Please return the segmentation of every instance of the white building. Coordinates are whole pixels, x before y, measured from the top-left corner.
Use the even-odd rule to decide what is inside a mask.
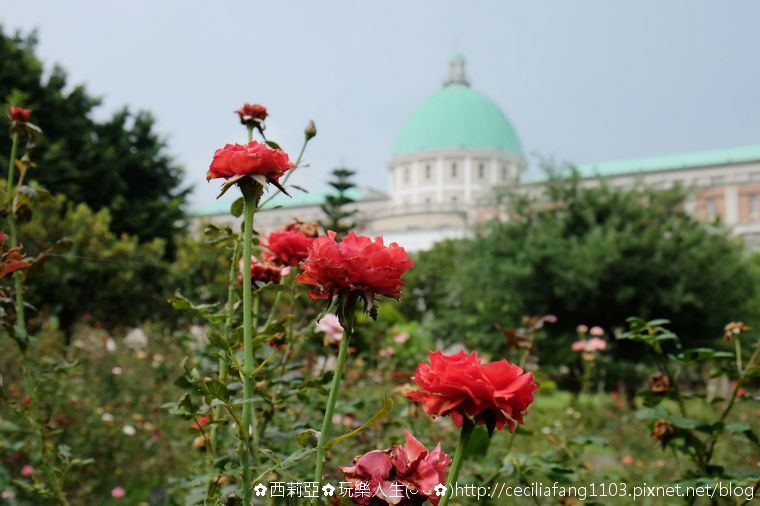
[[[497,104],[471,87],[466,76],[464,59],[457,54],[450,60],[448,78],[441,89],[417,107],[399,130],[388,166],[388,194],[374,189],[361,188],[350,194],[356,201],[358,229],[369,235],[383,235],[388,242],[395,241],[412,251],[426,249],[441,239],[467,237],[478,224],[499,216],[492,197],[496,188],[511,188],[533,193],[541,192],[541,181],[522,181],[526,164],[519,138],[511,122]],[[698,218],[709,219],[719,217],[738,234],[746,237],[749,244],[760,246],[760,144],[738,148],[582,165],[577,168],[588,184],[597,184],[599,175],[613,185],[627,186],[639,181],[659,187],[667,187],[677,183],[695,191],[687,206]],[[321,205],[325,194],[299,194],[292,199],[282,196],[275,197],[257,217],[257,228],[264,233],[287,224],[295,217],[315,221],[322,218]],[[218,222],[232,221],[227,205],[198,210],[197,219]]]

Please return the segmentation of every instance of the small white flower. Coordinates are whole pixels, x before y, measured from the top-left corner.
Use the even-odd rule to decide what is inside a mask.
[[[101,417],[102,421],[106,423],[110,423],[114,421],[114,416],[110,413],[106,412],[104,413],[103,413]]]
[[[144,331],[138,327],[130,330],[127,334],[123,341],[126,346],[134,350],[145,348],[148,344],[148,338]]]
[[[121,375],[123,371],[121,367],[119,366],[114,366],[111,371],[113,375]]]
[[[116,343],[113,339],[109,337],[106,342],[106,347],[107,351],[112,352],[116,351],[117,347]]]
[[[122,430],[125,435],[129,436],[133,436],[135,435],[137,431],[136,430],[133,426],[129,425],[124,425]]]

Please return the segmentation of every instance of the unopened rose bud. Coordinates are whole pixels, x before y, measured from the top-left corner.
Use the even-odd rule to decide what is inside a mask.
[[[310,120],[307,125],[304,131],[305,138],[307,141],[311,139],[317,135],[317,129],[315,124],[313,120]]]

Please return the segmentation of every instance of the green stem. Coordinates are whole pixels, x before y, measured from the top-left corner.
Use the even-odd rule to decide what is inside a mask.
[[[251,428],[253,421],[253,379],[252,375],[254,368],[253,335],[252,281],[250,276],[251,266],[253,223],[255,209],[262,190],[262,186],[246,177],[240,184],[244,199],[243,262],[243,313],[244,363],[243,367],[244,399],[242,421],[243,431],[243,446],[240,451],[243,476],[243,493],[245,504],[250,505],[252,501],[252,490],[250,460],[250,449]]]
[[[670,369],[668,362],[668,358],[662,350],[658,343],[656,343],[655,350],[662,367],[662,371],[668,378],[676,398],[679,407],[679,411],[685,418],[687,415],[686,409],[677,380],[677,379]]]
[[[438,506],[447,506],[454,492],[453,487],[456,483],[464,458],[464,452],[472,432],[474,428],[474,424],[468,419],[464,418],[457,447],[452,462],[450,470],[447,476],[446,491]]]
[[[340,298],[338,315],[340,322],[344,329],[343,337],[340,344],[339,351],[329,393],[323,422],[317,445],[317,456],[314,476],[314,480],[317,484],[320,489],[325,461],[326,445],[329,440],[334,410],[337,398],[337,394],[346,360],[350,338],[353,332],[356,298],[355,294],[349,294]],[[316,505],[316,499],[311,503]]]
[[[735,348],[736,362],[737,371],[740,376],[743,374],[742,356],[742,352],[739,334],[734,337]]]
[[[12,137],[12,142],[11,151],[9,159],[8,176],[6,191],[6,201],[10,209],[13,192],[13,187],[15,167],[15,161],[17,152],[18,142],[18,133],[14,133]]]
[[[709,465],[713,452],[718,440],[724,429],[724,423],[732,409],[738,396],[739,391],[742,386],[745,379],[743,372],[736,380],[736,384],[728,403],[724,409],[716,425],[721,428],[715,431],[710,438],[705,446],[706,448],[704,462],[705,466]],[[747,364],[747,370],[752,370],[756,361],[760,356],[760,346],[758,346],[751,356]]]
[[[11,153],[9,158],[8,175],[6,193],[6,202],[8,210],[8,223],[10,234],[10,248],[18,246],[18,238],[14,207],[13,205],[15,170],[15,162],[18,148],[19,134],[15,131],[12,137]],[[13,273],[14,286],[15,292],[16,326],[17,332],[20,330],[23,335],[18,337],[25,338],[25,315],[23,293],[23,286],[22,273],[18,271]]]
[[[228,283],[228,294],[226,309],[227,312],[225,324],[225,338],[229,344],[231,341],[231,335],[234,306],[234,299],[236,284],[236,276],[238,264],[239,249],[240,243],[236,240],[230,264]],[[219,380],[226,385],[228,374],[228,361],[226,356],[221,356],[218,360],[218,370]],[[219,442],[219,427],[215,424],[212,430],[212,448],[214,452],[218,451]],[[222,406],[215,406],[213,419],[217,421],[221,418]]]
[[[289,170],[280,184],[284,187],[291,176],[295,170],[299,167],[307,145],[310,139],[306,138],[303,143],[294,165],[293,169]],[[277,195],[281,192],[279,190],[276,192],[274,192],[261,203],[261,207],[263,207]]]

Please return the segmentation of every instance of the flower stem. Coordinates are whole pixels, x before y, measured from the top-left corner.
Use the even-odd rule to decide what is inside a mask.
[[[475,425],[469,419],[465,417],[463,422],[457,447],[453,458],[451,467],[447,477],[446,492],[440,501],[439,506],[447,506],[449,501],[453,494],[453,487],[457,480],[464,458],[464,452]]]
[[[340,299],[338,314],[340,322],[344,329],[344,333],[341,342],[327,402],[324,418],[317,445],[317,455],[314,479],[320,489],[326,453],[326,445],[329,439],[335,405],[348,350],[350,338],[353,332],[355,313],[356,296],[350,294]]]
[[[743,374],[742,356],[742,352],[740,340],[740,336],[738,335],[734,336],[736,363],[737,371],[740,376]]]
[[[13,132],[11,151],[9,159],[8,174],[6,193],[6,202],[8,209],[8,223],[10,234],[10,248],[18,246],[18,238],[15,213],[13,207],[15,164],[17,153],[19,137],[19,133]],[[24,339],[26,338],[25,325],[25,317],[23,293],[22,273],[17,271],[13,273],[15,296],[16,322],[16,333],[22,333],[18,337]]]
[[[236,275],[238,262],[240,242],[236,239],[230,265],[228,284],[228,293],[226,309],[227,312],[225,324],[225,337],[229,343],[231,340],[231,335],[234,306],[234,299],[236,284]],[[219,380],[226,385],[228,374],[228,361],[226,356],[221,356],[218,360],[218,370]],[[212,451],[217,453],[219,444],[219,427],[216,424],[212,429]],[[214,410],[213,420],[217,421],[221,418],[222,406],[217,406]]]
[[[253,223],[255,209],[262,190],[261,185],[247,178],[241,181],[240,186],[244,199],[243,262],[243,326],[244,348],[244,364],[243,368],[244,398],[242,421],[243,433],[241,434],[244,439],[240,452],[243,475],[243,493],[245,504],[250,506],[252,499],[250,458],[250,440],[254,414],[253,409],[253,379],[252,375],[254,368],[253,332],[252,283],[250,275],[251,266]]]

